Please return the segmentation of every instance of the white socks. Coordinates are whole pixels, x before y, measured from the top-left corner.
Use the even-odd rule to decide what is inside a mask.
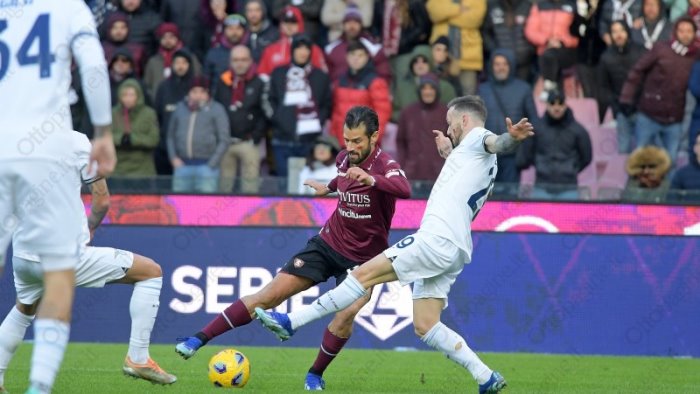
[[[458,334],[450,329],[441,322],[439,322],[429,330],[421,339],[423,342],[446,355],[448,359],[451,359],[468,370],[479,385],[487,382],[491,376],[492,372],[467,345],[465,340]]]
[[[0,386],[4,386],[4,375],[11,360],[19,345],[22,341],[25,335],[27,329],[35,317],[22,314],[14,305],[0,326]]]
[[[366,294],[366,290],[364,288],[355,277],[349,274],[343,282],[336,288],[327,292],[318,298],[311,304],[304,307],[297,311],[291,312],[288,316],[291,322],[292,328],[294,330],[308,323],[316,320],[324,316],[344,309]]]
[[[149,347],[151,334],[159,308],[159,300],[162,284],[162,277],[150,279],[135,283],[130,303],[130,314],[132,322],[131,333],[128,352],[128,356],[135,364],[145,364],[149,357]]]
[[[50,392],[52,386],[61,364],[69,337],[70,325],[62,321],[52,319],[38,318],[34,324],[34,344],[31,367],[30,380],[32,387],[42,392]]]

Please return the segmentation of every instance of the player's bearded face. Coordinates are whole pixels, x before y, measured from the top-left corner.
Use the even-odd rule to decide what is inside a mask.
[[[376,144],[376,138],[378,133],[375,132],[372,137],[367,136],[364,125],[350,130],[346,125],[344,128],[344,138],[348,155],[348,160],[352,165],[356,165],[364,161],[370,154]]]

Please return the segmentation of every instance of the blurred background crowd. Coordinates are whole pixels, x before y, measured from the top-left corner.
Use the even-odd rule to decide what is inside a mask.
[[[400,162],[414,188],[414,197],[426,197],[443,164],[434,146],[432,129],[446,129],[446,103],[460,95],[479,94],[489,110],[486,127],[499,134],[505,132],[505,117],[531,119],[537,134],[514,153],[500,156],[495,198],[512,199],[637,201],[641,202],[700,201],[700,31],[700,0],[104,0],[85,0],[94,13],[109,67],[113,106],[114,136],[119,163],[110,183],[113,191],[143,193],[158,192],[264,194],[303,194],[312,192],[301,184],[306,179],[326,181],[335,176],[335,155],[343,146],[343,123],[346,110],[356,105],[369,105],[380,115],[380,145]],[[76,129],[89,134],[91,129],[79,79],[74,77],[72,115]]]

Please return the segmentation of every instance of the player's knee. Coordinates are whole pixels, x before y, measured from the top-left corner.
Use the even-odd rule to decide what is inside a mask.
[[[157,278],[162,277],[163,275],[161,266],[153,260],[149,258],[145,258],[146,266],[148,267],[146,271],[148,278],[146,279]]]
[[[430,320],[425,319],[423,320],[415,320],[414,323],[414,330],[415,334],[419,337],[422,337],[426,335],[432,328],[437,322]]]

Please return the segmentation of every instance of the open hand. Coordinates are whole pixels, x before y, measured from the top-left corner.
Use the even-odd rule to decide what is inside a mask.
[[[534,135],[534,129],[533,125],[529,122],[527,118],[522,118],[517,124],[513,125],[511,119],[507,117],[506,122],[508,132],[513,139],[520,141]]]

